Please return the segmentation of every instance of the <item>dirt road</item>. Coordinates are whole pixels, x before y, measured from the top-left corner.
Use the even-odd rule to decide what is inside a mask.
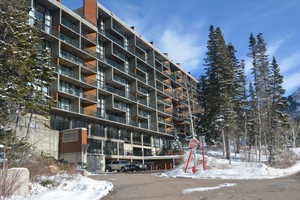
[[[163,178],[153,175],[155,174],[111,174],[107,175],[92,176],[94,179],[111,181],[114,185],[114,192],[113,192],[103,200],[300,200],[300,174],[284,178],[269,180],[245,180],[241,181],[233,180],[215,180],[187,179]],[[216,186],[225,183],[236,183],[236,186],[202,192],[194,192],[186,194],[183,194],[183,190],[189,188]]]

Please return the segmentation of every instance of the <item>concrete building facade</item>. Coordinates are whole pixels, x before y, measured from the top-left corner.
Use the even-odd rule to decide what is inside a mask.
[[[44,46],[50,50],[57,73],[57,80],[49,89],[50,94],[56,100],[57,104],[52,110],[51,121],[51,127],[64,133],[68,130],[86,130],[87,155],[105,155],[106,159],[118,159],[143,160],[152,159],[156,156],[165,156],[165,158],[160,157],[160,160],[168,160],[167,164],[172,159],[171,144],[176,136],[183,138],[190,135],[194,132],[193,123],[199,108],[197,101],[197,80],[183,70],[178,63],[171,61],[166,54],[162,53],[152,43],[145,40],[134,31],[134,27],[129,27],[95,0],[83,0],[83,7],[75,10],[71,10],[63,5],[59,0],[30,0],[30,23],[39,22],[39,27],[44,34],[45,41]],[[68,151],[74,147],[70,143],[66,146],[60,145],[61,157],[66,159]]]

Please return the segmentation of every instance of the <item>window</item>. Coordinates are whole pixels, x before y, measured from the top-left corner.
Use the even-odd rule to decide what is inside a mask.
[[[63,141],[64,143],[71,142],[77,142],[79,139],[79,134],[77,133],[64,133],[63,136]]]
[[[59,116],[55,115],[51,117],[51,128],[55,129],[56,130],[65,130],[70,128],[70,120],[67,118],[66,118]]]
[[[105,144],[104,151],[105,149],[105,154],[108,155],[117,155],[118,153],[118,146],[116,142],[108,141],[106,141]]]
[[[105,126],[95,123],[93,123],[91,124],[91,128],[90,132],[91,130],[91,135],[103,137],[105,137]]]
[[[88,153],[96,153],[101,154],[102,152],[102,142],[101,140],[89,139],[88,140],[89,147],[88,148]]]

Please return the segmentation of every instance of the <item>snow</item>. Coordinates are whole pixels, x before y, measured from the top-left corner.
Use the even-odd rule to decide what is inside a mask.
[[[217,186],[211,187],[202,187],[194,188],[190,188],[183,190],[183,192],[181,193],[186,194],[194,192],[202,192],[207,191],[220,189],[226,187],[231,187],[236,186],[236,183],[225,183]]]
[[[207,170],[203,170],[200,159],[198,161],[198,168],[195,174],[192,173],[192,164],[185,174],[184,170],[182,165],[177,168],[161,174],[160,176],[164,177],[183,178],[208,179],[232,179],[236,180],[253,179],[272,179],[292,175],[300,172],[300,161],[296,162],[296,164],[288,168],[280,169],[282,168],[274,168],[262,163],[250,162],[245,162],[241,161],[239,154],[236,159],[232,160],[230,165],[228,160],[220,158],[221,152],[210,152],[208,156],[206,156],[206,162]],[[300,148],[294,150],[300,154]],[[199,158],[202,157],[198,154]],[[194,163],[192,160],[191,163]]]
[[[45,177],[41,177],[38,179],[38,183],[33,183],[31,186],[31,196],[27,197],[13,197],[8,200],[48,200],[52,199],[59,200],[64,200],[68,199],[77,200],[98,200],[106,196],[109,192],[113,190],[113,185],[111,182],[103,181],[97,181],[90,178],[78,175],[74,176],[64,175],[56,175],[58,176]],[[39,184],[46,180],[50,181],[55,184],[45,187]],[[57,184],[57,186],[54,185]]]
[[[300,148],[293,148],[292,151],[298,156],[300,156]]]

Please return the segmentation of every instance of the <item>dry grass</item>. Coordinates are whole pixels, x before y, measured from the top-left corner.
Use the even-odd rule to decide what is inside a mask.
[[[11,196],[20,188],[22,183],[18,182],[19,178],[20,178],[20,174],[19,172],[15,173],[9,173],[9,171],[6,167],[5,169],[0,170],[0,200],[4,200],[9,198]]]
[[[61,163],[58,162],[53,159],[46,158],[41,156],[35,156],[29,161],[28,161],[22,165],[22,167],[27,168],[30,172],[30,180],[33,181],[39,176],[52,176],[62,172],[72,175],[77,173],[76,170],[76,166],[71,164]],[[50,166],[56,169],[58,170],[52,170],[51,171]]]

